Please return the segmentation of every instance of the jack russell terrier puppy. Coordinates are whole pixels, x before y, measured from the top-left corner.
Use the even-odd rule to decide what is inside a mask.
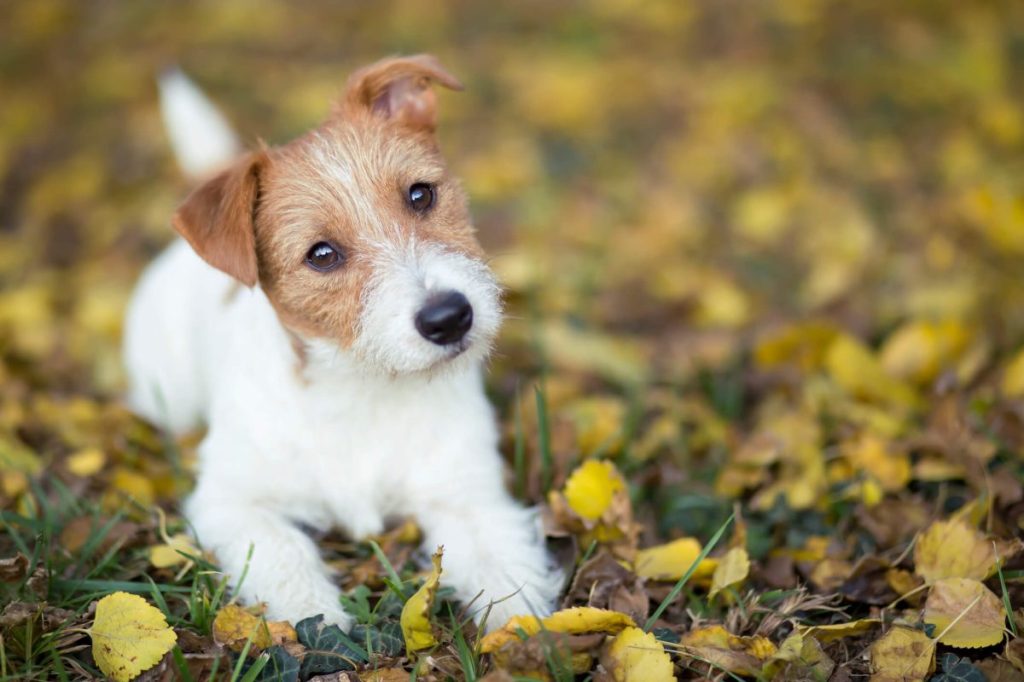
[[[430,55],[382,60],[353,74],[325,122],[292,142],[234,157],[237,141],[216,110],[180,72],[162,79],[162,107],[182,166],[194,175],[219,164],[224,169],[193,191],[175,213],[172,225],[181,236],[144,273],[127,313],[125,347],[131,404],[141,414],[177,434],[205,424],[209,429],[199,448],[198,483],[184,510],[199,540],[237,582],[249,563],[239,594],[246,602],[266,601],[268,618],[295,621],[318,613],[347,630],[353,621],[339,604],[339,590],[304,528],[341,527],[356,538],[383,531],[388,520],[411,515],[424,530],[426,549],[444,545],[444,581],[462,602],[493,603],[488,622],[495,627],[514,614],[550,612],[562,581],[545,550],[534,514],[518,505],[505,490],[495,421],[483,388],[482,366],[501,321],[500,291],[477,240],[462,187],[446,166],[437,144],[435,83],[458,90],[461,84]]]

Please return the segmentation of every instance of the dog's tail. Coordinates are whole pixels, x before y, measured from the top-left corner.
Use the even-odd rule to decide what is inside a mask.
[[[192,80],[176,66],[163,71],[158,80],[161,112],[178,164],[189,179],[200,179],[223,167],[238,156],[243,149],[239,139],[224,116]]]

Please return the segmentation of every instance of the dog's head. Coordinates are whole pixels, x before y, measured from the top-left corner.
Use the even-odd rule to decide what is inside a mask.
[[[500,291],[484,261],[468,211],[465,192],[446,167],[435,139],[436,101],[433,83],[460,90],[461,84],[431,56],[386,59],[354,73],[328,119],[321,126],[285,145],[252,153],[193,192],[175,214],[173,225],[205,260],[250,287],[260,285],[287,329],[304,341],[343,349],[369,368],[388,373],[426,372],[447,365],[457,357],[483,357],[500,323]]]

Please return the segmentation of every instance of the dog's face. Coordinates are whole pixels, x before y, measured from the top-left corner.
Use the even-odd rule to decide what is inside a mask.
[[[205,260],[249,286],[260,284],[284,325],[301,340],[347,351],[372,370],[393,373],[423,372],[446,366],[457,357],[480,357],[486,353],[500,323],[499,291],[475,237],[464,192],[445,166],[434,136],[436,113],[432,81],[455,89],[461,86],[431,57],[421,56],[381,61],[354,74],[328,120],[322,126],[284,146],[251,154],[192,193],[175,215],[174,225]]]

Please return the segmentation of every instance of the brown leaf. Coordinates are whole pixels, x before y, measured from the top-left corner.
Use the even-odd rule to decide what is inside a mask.
[[[29,559],[19,552],[13,557],[7,558],[0,560],[0,582],[10,583],[21,581],[27,574]]]

